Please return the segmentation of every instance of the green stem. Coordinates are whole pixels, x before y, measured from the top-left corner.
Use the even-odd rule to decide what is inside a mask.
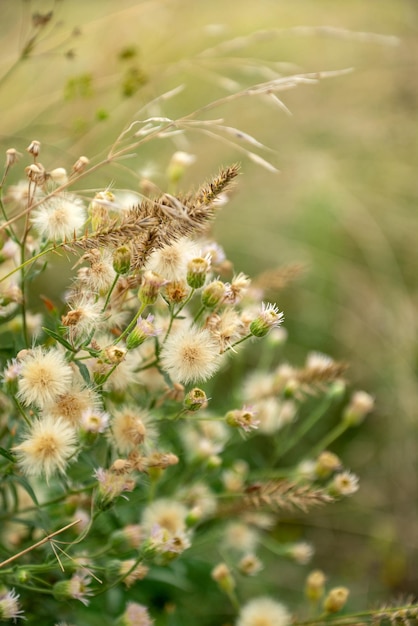
[[[30,428],[31,424],[31,423],[24,410],[17,398],[13,394],[13,401],[18,411],[24,419],[26,423]]]
[[[236,593],[235,590],[230,590],[227,594],[228,597],[232,605],[236,611],[238,613],[241,609],[239,601]]]
[[[192,289],[190,293],[186,299],[180,306],[176,312],[173,311],[173,313],[170,319],[168,328],[166,333],[162,342],[163,346],[169,335],[174,321],[187,304],[190,302],[196,290]]]
[[[327,395],[322,401],[316,410],[315,410],[301,423],[299,427],[291,438],[289,438],[280,451],[279,458],[291,450],[301,439],[304,436],[312,429],[323,416],[332,404],[333,400],[333,396]]]
[[[229,346],[225,349],[225,352],[232,349],[236,346],[240,344],[253,336],[250,332],[249,334],[242,338],[238,340],[234,343]]]
[[[109,303],[111,295],[118,281],[120,274],[116,274],[116,275],[112,284],[107,295],[105,302],[102,309],[102,313],[104,313]]]
[[[26,589],[27,590],[33,592],[50,595],[53,595],[53,591],[42,588],[26,585],[22,584],[17,581],[14,581],[14,585],[20,588]]]
[[[36,255],[33,256],[26,260],[7,274],[0,278],[0,282],[5,280],[17,272],[22,270],[25,267],[33,262],[34,262],[46,254],[59,248],[65,244],[60,244],[43,250]]]
[[[121,576],[117,578],[111,583],[101,588],[96,595],[96,596],[106,592],[110,589],[116,586],[120,583],[124,581],[124,580],[129,574],[135,570],[135,569],[143,559],[143,555],[141,553],[135,560],[135,561],[131,568],[125,573]]]
[[[341,421],[314,447],[311,454],[314,458],[317,456],[332,443],[343,434],[346,430],[350,428],[350,423],[343,421]]]
[[[196,314],[193,320],[193,324],[195,324],[198,320],[201,315],[202,315],[206,308],[203,304]]]
[[[21,283],[22,301],[21,305],[22,325],[22,330],[24,343],[26,348],[28,348],[29,344],[27,324],[26,315],[26,285],[25,280],[26,276],[24,267],[25,261],[25,251],[26,235],[25,233],[22,241],[20,246],[21,250]],[[26,227],[24,232],[26,233]]]
[[[154,360],[146,365],[145,365],[141,367],[136,370],[137,372],[145,370],[158,365],[158,359],[156,359]]]
[[[136,324],[137,321],[147,306],[147,304],[141,303],[141,305],[138,311],[132,320],[126,328],[121,334],[114,342],[114,345],[118,344],[125,336],[131,332]]]

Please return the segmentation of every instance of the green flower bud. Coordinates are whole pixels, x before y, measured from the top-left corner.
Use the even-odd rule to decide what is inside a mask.
[[[208,284],[204,289],[202,293],[202,304],[207,308],[213,309],[214,308],[223,302],[227,293],[227,287],[222,281],[216,280]]]
[[[113,254],[113,268],[117,274],[125,274],[129,272],[131,264],[131,251],[128,246],[124,245],[116,249]]]
[[[194,388],[186,394],[184,401],[184,406],[188,411],[192,411],[194,412],[199,410],[207,405],[207,397],[204,391],[198,388]]]
[[[207,274],[209,270],[210,266],[210,262],[207,258],[197,257],[189,261],[187,268],[187,281],[188,285],[194,289],[198,289],[202,287],[205,283]]]

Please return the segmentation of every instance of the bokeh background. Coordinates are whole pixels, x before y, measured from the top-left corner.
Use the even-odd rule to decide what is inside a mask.
[[[350,587],[358,605],[416,592],[418,539],[417,428],[417,294],[418,244],[417,231],[418,83],[418,3],[414,0],[393,0],[336,2],[332,0],[117,0],[63,0],[55,2],[0,0],[0,141],[2,150],[13,146],[22,152],[32,138],[42,141],[42,161],[47,168],[69,167],[82,154],[97,160],[143,106],[157,96],[181,84],[185,90],[150,113],[179,117],[242,87],[269,79],[273,72],[287,74],[353,68],[352,72],[282,93],[282,99],[293,115],[289,115],[264,98],[235,99],[201,117],[220,117],[271,147],[274,152],[261,153],[281,171],[277,175],[255,164],[240,149],[197,132],[150,144],[123,165],[103,169],[82,184],[91,189],[109,186],[137,190],[144,175],[164,189],[168,162],[174,150],[185,150],[197,156],[182,183],[186,189],[215,173],[220,165],[240,161],[243,169],[236,192],[218,218],[214,231],[237,269],[253,275],[272,267],[300,264],[303,272],[275,296],[284,312],[289,336],[285,356],[301,365],[308,351],[318,350],[350,363],[349,377],[354,387],[365,389],[376,397],[376,410],[363,426],[332,448],[362,480],[362,490],[350,501],[298,520],[298,532],[317,547],[313,564]],[[54,15],[24,59],[15,63],[34,32],[30,15],[53,10]],[[66,287],[65,259],[62,272],[47,275],[33,290],[53,297]],[[213,55],[202,56],[202,51],[239,37],[236,46],[221,45]],[[292,594],[293,578],[282,585]]]

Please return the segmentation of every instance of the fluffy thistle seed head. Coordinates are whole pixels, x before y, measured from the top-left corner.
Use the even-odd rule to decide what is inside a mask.
[[[236,626],[289,626],[291,621],[291,617],[285,606],[269,597],[260,597],[252,600],[243,606],[239,614]]]
[[[65,361],[64,357],[58,350],[54,349],[46,351],[39,347],[27,352],[21,360],[21,365],[18,397],[26,404],[33,404],[41,408],[55,401],[58,397],[62,395],[69,389],[73,375],[71,367]]]
[[[34,422],[27,437],[18,445],[13,448],[18,458],[18,462],[25,474],[33,476],[40,476],[44,475],[47,481],[56,472],[64,473],[69,460],[75,453],[77,440],[75,430],[62,418],[56,418],[48,416]]]
[[[146,269],[151,270],[161,276],[168,281],[184,281],[186,277],[188,261],[197,256],[199,251],[196,244],[186,237],[182,237],[173,243],[162,247],[152,253],[147,262]]]
[[[191,327],[171,333],[164,346],[161,352],[161,362],[163,369],[169,373],[173,380],[186,384],[192,382],[204,381],[208,379],[216,372],[220,365],[221,357],[219,353],[219,347],[217,343],[211,336],[208,330]]]
[[[80,232],[86,220],[86,215],[84,206],[81,200],[72,194],[64,193],[60,193],[46,200],[35,209],[31,215],[31,221],[38,233],[47,239],[53,241],[59,241],[72,238],[76,234]]]
[[[155,432],[149,425],[149,415],[145,412],[133,407],[125,407],[115,413],[112,423],[112,435],[118,450],[123,453],[129,453],[139,445],[144,443],[146,438],[147,440],[154,438]]]

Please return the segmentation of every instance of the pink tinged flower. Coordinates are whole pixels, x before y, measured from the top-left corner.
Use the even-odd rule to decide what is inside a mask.
[[[136,325],[134,329],[128,336],[126,342],[126,347],[130,350],[140,346],[147,338],[154,337],[160,334],[162,329],[155,327],[153,323],[154,321],[154,317],[151,313],[145,318],[140,317],[137,321]]]
[[[16,359],[12,359],[12,361],[8,362],[7,366],[3,372],[3,379],[5,383],[9,383],[16,380],[20,374],[21,370],[21,365]]]
[[[88,596],[94,595],[92,591],[88,586],[91,581],[90,577],[81,573],[76,573],[68,580],[60,581],[54,585],[53,590],[54,597],[58,600],[63,600],[74,599],[80,601],[86,606],[89,604]]]
[[[244,406],[242,409],[233,410],[228,412],[225,419],[229,426],[242,428],[245,432],[249,432],[252,430],[256,430],[260,424],[260,420],[256,419],[257,411],[251,407]]]
[[[99,468],[93,473],[98,482],[100,502],[101,507],[105,507],[124,492],[131,492],[135,487],[135,481],[124,474],[118,474],[102,468]]]
[[[63,419],[48,416],[33,422],[27,437],[18,445],[13,448],[17,456],[18,462],[25,474],[32,476],[40,476],[44,475],[47,481],[56,472],[64,473],[70,458],[75,454],[77,447],[77,439],[75,429]]]
[[[43,409],[46,405],[54,402],[58,396],[62,395],[69,389],[73,375],[71,367],[66,363],[62,354],[56,349],[45,351],[40,347],[28,352],[21,361],[19,388],[18,397],[26,404],[34,404]]]
[[[14,622],[18,619],[25,619],[23,615],[23,611],[20,607],[18,600],[19,596],[14,589],[7,591],[6,593],[4,589],[0,592],[0,621],[7,620],[13,620]]]
[[[128,603],[125,611],[121,617],[117,620],[117,626],[151,626],[154,622],[151,618],[149,614],[148,609],[144,606],[140,604],[133,602]]]

